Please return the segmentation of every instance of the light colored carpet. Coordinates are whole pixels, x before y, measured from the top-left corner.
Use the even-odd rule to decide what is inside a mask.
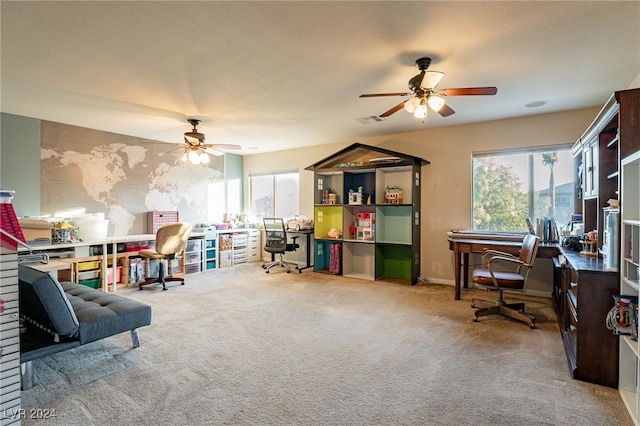
[[[623,425],[632,423],[616,390],[570,379],[562,341],[549,299],[529,298],[528,311],[537,316],[538,329],[532,330],[522,323],[497,316],[487,317],[474,324],[470,300],[473,294],[492,298],[497,295],[475,290],[463,291],[463,301],[453,301],[453,287],[438,285],[409,286],[336,277],[312,272],[265,274],[257,263],[188,276],[186,286],[172,285],[165,292],[149,287],[142,291],[130,287],[118,293],[152,305],[152,324],[140,330],[142,348],[132,350],[128,332],[34,362],[37,386],[22,393],[23,409],[54,409],[56,418],[44,420],[23,419],[23,424],[98,425],[148,424],[153,425],[239,424],[266,425]]]

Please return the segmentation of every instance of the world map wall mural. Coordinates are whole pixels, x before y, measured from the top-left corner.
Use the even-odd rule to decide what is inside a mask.
[[[209,185],[224,181],[224,157],[211,156],[208,166],[180,162],[181,150],[175,151],[178,145],[160,143],[144,139],[42,120],[41,135],[41,214],[52,214],[57,211],[79,208],[85,208],[87,213],[103,213],[110,223],[108,234],[117,236],[147,233],[147,212],[154,210],[179,210],[181,221],[193,223],[206,221],[208,214],[208,199]]]

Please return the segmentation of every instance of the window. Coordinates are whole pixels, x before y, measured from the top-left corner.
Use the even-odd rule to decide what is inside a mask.
[[[573,162],[569,147],[525,152],[521,151],[484,154],[473,154],[472,218],[473,217],[472,229],[479,230],[521,232],[527,232],[526,218],[531,218],[533,223],[545,217],[554,217],[558,227],[570,221],[574,203]]]
[[[225,199],[226,201],[225,182],[223,181],[208,184],[208,223],[222,223],[224,215],[227,212]]]
[[[250,176],[250,212],[254,220],[261,221],[265,217],[279,217],[286,218],[298,214],[299,204],[299,190],[298,186],[299,176],[298,172],[282,172],[284,173],[254,175]]]
[[[233,215],[238,214],[242,211],[240,207],[241,203],[241,179],[233,179],[231,180],[216,182],[208,185],[208,222],[213,223],[224,222],[226,215]]]

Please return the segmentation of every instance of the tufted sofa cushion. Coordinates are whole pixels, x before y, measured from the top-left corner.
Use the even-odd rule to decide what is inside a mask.
[[[63,281],[61,285],[79,322],[79,341],[84,344],[150,324],[151,320],[151,307],[142,303],[109,293],[105,293],[99,290],[93,289],[83,285]]]

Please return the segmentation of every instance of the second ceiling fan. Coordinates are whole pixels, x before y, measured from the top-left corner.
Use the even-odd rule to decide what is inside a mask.
[[[455,113],[455,111],[445,103],[444,97],[449,96],[492,95],[497,94],[497,87],[491,87],[451,88],[436,91],[436,87],[444,75],[444,73],[439,71],[427,71],[432,61],[428,56],[415,60],[416,67],[420,70],[420,73],[409,80],[408,85],[410,92],[364,94],[360,95],[361,98],[371,97],[394,96],[408,96],[413,95],[413,98],[402,102],[380,115],[380,117],[388,117],[403,108],[417,117],[422,118],[426,117],[428,106],[445,118]]]

